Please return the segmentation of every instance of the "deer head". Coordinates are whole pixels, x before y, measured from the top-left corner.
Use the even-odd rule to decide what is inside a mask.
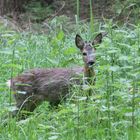
[[[83,40],[81,36],[77,34],[75,38],[75,43],[76,45],[80,50],[83,56],[83,59],[86,69],[92,69],[93,64],[94,64],[96,59],[95,52],[96,50],[94,46],[101,43],[102,41],[103,35],[104,37],[103,33],[99,33],[94,39],[92,42],[84,41]]]

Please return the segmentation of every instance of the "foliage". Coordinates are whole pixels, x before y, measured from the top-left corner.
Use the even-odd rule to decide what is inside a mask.
[[[43,6],[40,1],[32,0],[34,1],[31,1],[27,4],[24,6],[24,8],[26,12],[25,17],[23,17],[27,20],[26,18],[28,18],[28,20],[39,22],[43,21],[44,20],[51,15],[52,11],[51,7],[49,6]]]
[[[1,68],[0,73],[0,115],[1,119],[0,128],[0,140],[20,140],[42,140],[46,139],[51,140],[96,140],[139,140],[140,134],[140,67],[139,69],[140,61],[140,24],[133,24],[129,25],[130,29],[125,25],[121,27],[114,25],[110,20],[103,24],[93,25],[93,16],[90,12],[91,16],[91,23],[82,23],[77,20],[76,24],[65,23],[63,20],[67,20],[64,16],[55,18],[49,22],[50,29],[48,34],[43,34],[27,32],[22,32],[18,33],[7,29],[0,25],[0,64]],[[32,113],[28,119],[18,122],[15,119],[8,116],[7,121],[4,117],[8,114],[8,110],[12,109],[14,101],[10,92],[6,86],[5,82],[10,78],[17,75],[27,69],[42,67],[70,67],[83,66],[82,58],[75,46],[74,39],[77,32],[84,38],[88,40],[92,39],[97,33],[97,32],[108,31],[108,35],[104,39],[100,47],[96,48],[97,60],[95,65],[96,75],[96,86],[91,87],[93,94],[88,101],[85,100],[86,94],[86,90],[82,90],[77,87],[72,87],[71,92],[72,96],[68,98],[66,102],[62,102],[57,108],[51,108],[47,102],[45,102],[41,105]]]
[[[129,22],[127,21],[129,20],[134,23],[139,22],[140,8],[139,10],[140,4],[140,2],[137,0],[129,0],[121,1],[123,0],[118,0],[118,2],[117,0],[113,6],[114,12],[116,12],[116,16],[118,17],[118,20],[120,20],[124,19],[125,22]]]
[[[140,100],[139,101],[140,71],[139,67],[140,61],[139,35],[140,25],[133,27],[133,30],[126,27],[111,29],[113,25],[109,22],[104,25],[105,30],[108,31],[108,37],[105,38],[101,46],[97,50],[96,75],[97,79],[96,84],[93,88],[93,95],[87,103],[85,100],[85,92],[77,88],[72,89],[72,96],[68,101],[64,102],[56,109],[50,109],[46,102],[39,106],[31,116],[25,121],[16,123],[15,119],[9,118],[8,121],[8,126],[3,126],[4,119],[1,120],[0,131],[0,140],[11,139],[12,140],[25,139],[36,139],[34,140],[43,139],[65,139],[69,140],[74,139],[80,140],[83,139],[113,139],[115,140],[139,139],[140,135],[140,112],[139,108]],[[2,119],[12,102],[11,97],[5,84],[6,80],[12,76],[16,75],[26,69],[41,67],[69,67],[77,65],[82,65],[82,61],[75,46],[74,41],[75,34],[69,34],[63,31],[62,28],[47,35],[43,34],[19,33],[12,31],[5,30],[1,28],[0,46],[0,63],[1,67],[0,88],[0,115]],[[87,32],[89,39],[90,37],[89,24],[83,24],[84,28]],[[85,38],[85,31],[81,31],[82,36]]]

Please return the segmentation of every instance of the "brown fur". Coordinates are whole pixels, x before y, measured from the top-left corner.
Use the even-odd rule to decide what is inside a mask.
[[[43,101],[49,101],[51,104],[56,105],[64,98],[68,95],[69,91],[69,87],[73,84],[78,83],[79,85],[81,77],[80,79],[79,75],[83,73],[83,68],[68,69],[64,68],[56,68],[52,69],[34,69],[24,73],[15,78],[14,77],[11,81],[11,87],[16,94],[14,94],[14,96],[16,100],[17,106],[18,108],[22,108],[29,111],[33,111],[37,105],[41,103]],[[21,91],[23,91],[27,94],[17,93]]]

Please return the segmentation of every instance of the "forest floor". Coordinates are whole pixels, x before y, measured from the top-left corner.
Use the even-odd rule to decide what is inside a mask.
[[[102,1],[93,0],[92,3],[92,8],[93,14],[96,18],[101,19],[102,17],[111,18],[113,16],[114,16],[113,10],[112,7],[113,9],[113,4],[114,4],[112,0],[108,1],[104,1],[100,0]],[[59,11],[59,8],[62,7],[63,7],[60,12],[59,15],[62,15],[63,14],[68,16],[72,18],[74,18],[74,15],[76,15],[76,11],[77,5],[75,0],[70,0],[72,1],[67,0],[63,1],[61,0],[59,0],[52,3],[52,5],[56,11]],[[79,14],[81,15],[79,15],[81,19],[86,19],[87,21],[90,17],[90,1],[88,0],[81,0],[79,4],[80,9],[79,10]]]
[[[105,19],[110,19],[114,22],[118,22],[124,24],[124,23],[133,22],[134,17],[139,17],[138,16],[140,11],[139,10],[137,16],[135,16],[136,12],[134,14],[134,7],[136,11],[136,7],[139,3],[132,4],[121,2],[122,3],[117,3],[112,0],[109,1],[105,0],[99,0],[101,1],[96,0],[92,0],[92,4],[90,4],[90,0],[81,0],[78,7],[77,6],[77,1],[75,0],[59,0],[55,1],[55,0],[49,5],[46,3],[41,3],[38,1],[33,1],[24,6],[24,11],[19,13],[20,12],[14,13],[10,13],[6,19],[1,17],[0,25],[1,23],[7,26],[7,25],[11,28],[15,30],[21,31],[22,30],[30,31],[43,32],[49,29],[49,21],[50,23],[53,19],[58,18],[59,21],[63,21],[63,23],[68,22],[66,21],[72,22],[76,22],[77,18],[77,14],[79,13],[78,17],[82,20],[86,22],[86,21],[90,21],[91,11],[90,12],[91,8],[90,5],[93,5],[92,6],[92,12],[94,19],[102,22]],[[44,26],[46,29],[44,30]]]

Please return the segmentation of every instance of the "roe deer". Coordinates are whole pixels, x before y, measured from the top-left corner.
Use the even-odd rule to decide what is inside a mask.
[[[104,35],[103,33],[99,33],[92,42],[83,41],[83,39],[78,35],[76,35],[75,40],[76,45],[80,50],[83,56],[84,66],[82,69],[81,67],[75,68],[54,68],[48,69],[50,68],[40,69],[32,69],[16,77],[11,79],[8,81],[9,85],[9,87],[13,90],[15,99],[16,101],[16,105],[19,111],[22,110],[30,111],[31,112],[35,109],[37,105],[44,101],[49,101],[51,105],[56,105],[60,103],[61,99],[66,97],[69,93],[69,88],[71,84],[72,84],[71,79],[73,79],[74,83],[80,83],[81,78],[77,79],[74,77],[76,77],[81,73],[83,73],[86,81],[84,82],[90,84],[94,82],[94,77],[95,73],[94,72],[93,65],[95,62],[95,48],[91,46],[93,46],[102,42],[102,39]],[[90,79],[92,80],[87,80]]]

